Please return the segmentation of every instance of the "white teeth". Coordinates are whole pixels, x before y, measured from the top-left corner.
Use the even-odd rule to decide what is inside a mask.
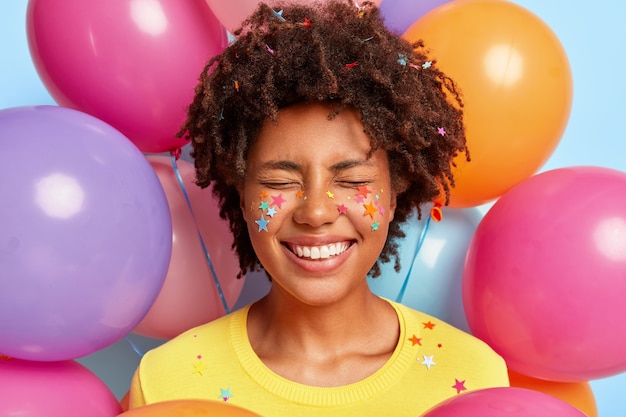
[[[314,260],[321,259],[326,259],[332,256],[338,255],[344,252],[350,246],[346,243],[336,243],[332,244],[325,245],[319,246],[305,246],[291,245],[292,251],[299,257],[310,258]]]

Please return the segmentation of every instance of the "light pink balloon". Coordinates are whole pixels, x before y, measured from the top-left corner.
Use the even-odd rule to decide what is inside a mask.
[[[240,25],[258,6],[260,0],[205,0],[207,4],[215,14],[219,20],[226,28],[232,32],[237,29]],[[309,4],[310,0],[286,0],[294,4]],[[285,4],[285,1],[275,0],[268,0],[264,2],[270,5],[279,4]],[[374,4],[379,5],[383,0],[373,0]],[[361,4],[363,0],[353,0],[356,4]]]
[[[183,147],[185,140],[174,137],[185,118],[185,110],[192,100],[199,75],[208,59],[223,50],[227,43],[226,31],[202,0],[119,0],[111,1],[89,0],[29,0],[27,12],[27,32],[31,56],[44,85],[59,105],[83,111],[106,122],[119,130],[144,152],[155,153]]]
[[[169,267],[164,284],[155,302],[145,317],[135,329],[134,333],[154,338],[169,339],[190,328],[223,316],[225,309],[199,237],[200,233],[207,249],[224,297],[229,309],[235,304],[241,292],[245,278],[236,279],[239,268],[238,258],[231,249],[232,237],[227,222],[219,217],[219,210],[210,188],[202,189],[195,184],[195,170],[191,163],[181,160],[176,161],[177,169],[181,176],[183,186],[191,205],[190,209],[169,157],[153,155],[147,157],[160,180],[166,195],[171,212],[173,233],[172,254]]]
[[[114,395],[104,383],[92,371],[75,361],[47,362],[34,362],[15,359],[0,358],[0,416],[38,417],[113,417],[119,415],[122,411],[121,407]]]
[[[467,392],[444,401],[426,412],[422,417],[544,417],[585,417],[584,413],[567,403],[550,395],[530,389],[507,387],[497,387]]]
[[[485,341],[504,357],[510,369],[518,373],[541,379],[566,382],[585,381],[614,375],[626,371],[626,334],[624,327],[626,308],[626,173],[602,167],[568,167],[545,172],[525,180],[503,195],[482,219],[470,244],[463,276],[463,296],[467,319],[472,333]]]

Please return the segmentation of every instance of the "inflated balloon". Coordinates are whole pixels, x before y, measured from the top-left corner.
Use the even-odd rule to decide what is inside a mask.
[[[368,282],[373,292],[383,297],[397,301],[408,306],[436,317],[464,330],[469,329],[465,316],[462,299],[462,275],[466,252],[474,232],[482,217],[478,209],[443,209],[443,219],[439,222],[432,221],[426,213],[419,221],[414,213],[401,228],[407,237],[398,242],[401,265],[400,272],[395,272],[393,262],[381,265],[381,276],[374,278],[368,277]]]
[[[169,339],[191,328],[215,319],[230,311],[239,296],[245,280],[236,278],[239,268],[238,258],[231,248],[233,238],[227,222],[219,217],[219,208],[210,188],[202,189],[195,184],[195,170],[192,164],[182,160],[173,163],[169,156],[148,156],[148,160],[158,176],[167,197],[172,220],[173,239],[171,260],[164,284],[156,300],[147,314],[135,329],[135,333],[154,338]]]
[[[110,1],[88,0],[29,0],[27,12],[27,30],[29,45],[34,64],[45,86],[59,105],[80,110],[101,119],[119,130],[143,151],[156,153],[182,147],[187,142],[175,136],[185,118],[186,107],[191,103],[199,76],[206,62],[227,45],[226,31],[202,0],[122,0]]]
[[[131,409],[119,415],[122,417],[170,417],[174,416],[179,417],[261,417],[255,413],[234,405],[218,401],[204,400],[171,400],[146,405],[141,407]]]
[[[259,4],[259,0],[231,0],[227,1],[221,0],[205,0],[207,4],[223,25],[231,32],[235,31],[248,16],[253,13]],[[309,0],[287,0],[288,3],[295,4],[309,4]],[[277,4],[284,4],[286,0],[269,0],[264,2],[270,5]],[[383,0],[374,0],[373,3],[379,5]]]
[[[529,377],[509,370],[509,377],[511,386],[514,387],[530,389],[542,392],[560,399],[568,403],[584,413],[589,417],[598,417],[598,412],[594,394],[590,385],[588,382],[559,382],[547,381]]]
[[[512,2],[497,0],[456,0],[434,9],[416,21],[402,36],[412,41],[423,39],[438,67],[457,82],[463,94],[467,138],[472,162],[467,162],[464,154],[457,157],[454,171],[456,186],[451,192],[451,207],[469,207],[481,205],[497,198],[514,185],[534,174],[549,158],[560,141],[570,114],[572,99],[572,75],[566,54],[558,38],[542,20],[526,9]]]
[[[466,392],[442,402],[425,413],[420,417],[535,417],[539,416],[562,417],[587,417],[582,412],[569,404],[552,396],[536,391],[522,388],[508,387],[498,387]]]
[[[0,415],[5,416],[36,417],[113,417],[119,415],[122,411],[114,395],[105,384],[93,373],[87,368],[75,361],[45,362],[26,361],[12,358],[0,358]]]
[[[511,370],[534,378],[565,382],[587,381],[626,372],[626,333],[624,329],[626,281],[626,173],[608,168],[594,167],[567,167],[544,172],[522,182],[503,195],[484,216],[471,242],[463,276],[463,298],[467,317],[472,333],[486,342],[503,356]]]
[[[399,33],[405,32],[415,21],[428,12],[452,0],[386,0],[380,4],[380,11],[385,21],[385,25],[389,28],[394,30]]]
[[[55,106],[11,107],[0,112],[0,193],[2,199],[0,213],[0,353],[25,360],[50,361],[72,359],[92,353],[112,344],[130,332],[147,312],[163,284],[171,253],[172,233],[170,215],[164,192],[154,171],[141,152],[121,133],[102,121],[79,111]]]

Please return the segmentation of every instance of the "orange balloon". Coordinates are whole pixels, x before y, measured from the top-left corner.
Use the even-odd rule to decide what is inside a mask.
[[[598,417],[598,410],[593,392],[588,382],[559,382],[547,381],[533,378],[525,375],[519,374],[509,370],[510,385],[514,387],[530,389],[550,395],[568,403],[584,413],[589,417]]]
[[[561,139],[569,118],[573,93],[571,69],[565,52],[558,38],[542,20],[523,7],[504,0],[457,0],[445,4],[422,16],[402,36],[411,41],[422,39],[439,69],[456,81],[463,95],[467,140],[472,162],[466,162],[465,155],[457,157],[454,173],[457,186],[452,190],[450,206],[459,208],[477,206],[496,199],[516,184],[536,173],[551,155]]]
[[[174,416],[179,417],[260,417],[260,415],[234,405],[216,401],[208,400],[173,400],[155,403],[140,407],[131,409],[120,414],[118,417],[170,417]]]

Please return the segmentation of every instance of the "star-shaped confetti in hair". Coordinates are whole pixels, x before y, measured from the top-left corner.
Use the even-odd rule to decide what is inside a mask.
[[[452,387],[452,388],[456,389],[458,395],[459,394],[463,391],[466,391],[467,389],[465,386],[465,380],[461,381],[455,378],[455,383]]]
[[[376,207],[375,208],[373,204],[371,201],[367,204],[363,204],[363,206],[365,209],[364,216],[369,215],[373,220],[374,215],[378,210]]]
[[[413,347],[414,346],[417,344],[417,345],[421,346],[421,340],[423,339],[416,337],[418,336],[414,335],[412,337],[407,340],[411,341]]]
[[[193,366],[194,370],[193,370],[192,374],[198,374],[201,376],[203,376],[203,372],[207,370],[208,368],[207,366],[203,364],[202,360],[199,360],[197,363],[193,364]]]
[[[425,356],[424,354],[423,359],[424,360],[420,363],[426,366],[429,371],[431,367],[431,366],[436,365],[436,364],[433,359],[433,355],[429,356]]]
[[[329,198],[334,199],[334,195],[331,191],[327,191],[326,194]]]
[[[406,66],[407,62],[406,55],[401,53],[398,53],[398,64],[399,62],[402,66]]]
[[[234,82],[234,84],[236,91],[239,91],[239,83],[236,79]]]
[[[424,329],[430,329],[430,330],[434,329],[434,328],[436,324],[431,322],[432,321],[427,321],[429,322],[421,323],[424,325]]]
[[[268,232],[267,225],[269,222],[269,220],[266,220],[262,214],[259,220],[255,220],[255,224],[256,222],[258,226],[258,232],[260,232],[263,230],[267,232]]]
[[[274,17],[281,21],[286,21],[286,19],[282,16],[283,12],[283,10],[278,11],[272,10]]]
[[[269,203],[266,201],[264,201],[260,203],[259,208],[263,211],[267,210],[269,206]]]
[[[439,127],[437,130],[439,135],[444,136],[445,136],[446,132],[444,128],[443,127]]]
[[[345,64],[343,68],[346,69],[350,69],[355,67],[359,65],[356,61],[351,63]]]
[[[343,203],[337,207],[339,213],[342,214],[346,214],[348,209]]]
[[[373,224],[372,222],[371,229],[373,231],[377,231],[379,228],[379,224],[378,222],[374,222]]]
[[[422,64],[422,68],[425,69],[427,69],[431,67],[432,66],[432,62],[431,61],[427,61]]]
[[[279,209],[282,208],[282,204],[287,201],[282,197],[282,193],[276,196],[271,196],[272,201],[272,205],[278,206]]]
[[[266,44],[266,48],[269,53],[273,55],[274,55],[275,52],[274,51],[270,46]]]
[[[230,387],[226,389],[220,388],[220,394],[218,398],[222,399],[226,402],[227,401],[233,396],[231,392],[230,393],[231,388]]]
[[[296,193],[296,198],[302,198],[304,195],[304,190],[298,190]]]
[[[276,213],[276,209],[273,207],[271,207],[267,209],[266,213],[269,217],[273,217]]]

